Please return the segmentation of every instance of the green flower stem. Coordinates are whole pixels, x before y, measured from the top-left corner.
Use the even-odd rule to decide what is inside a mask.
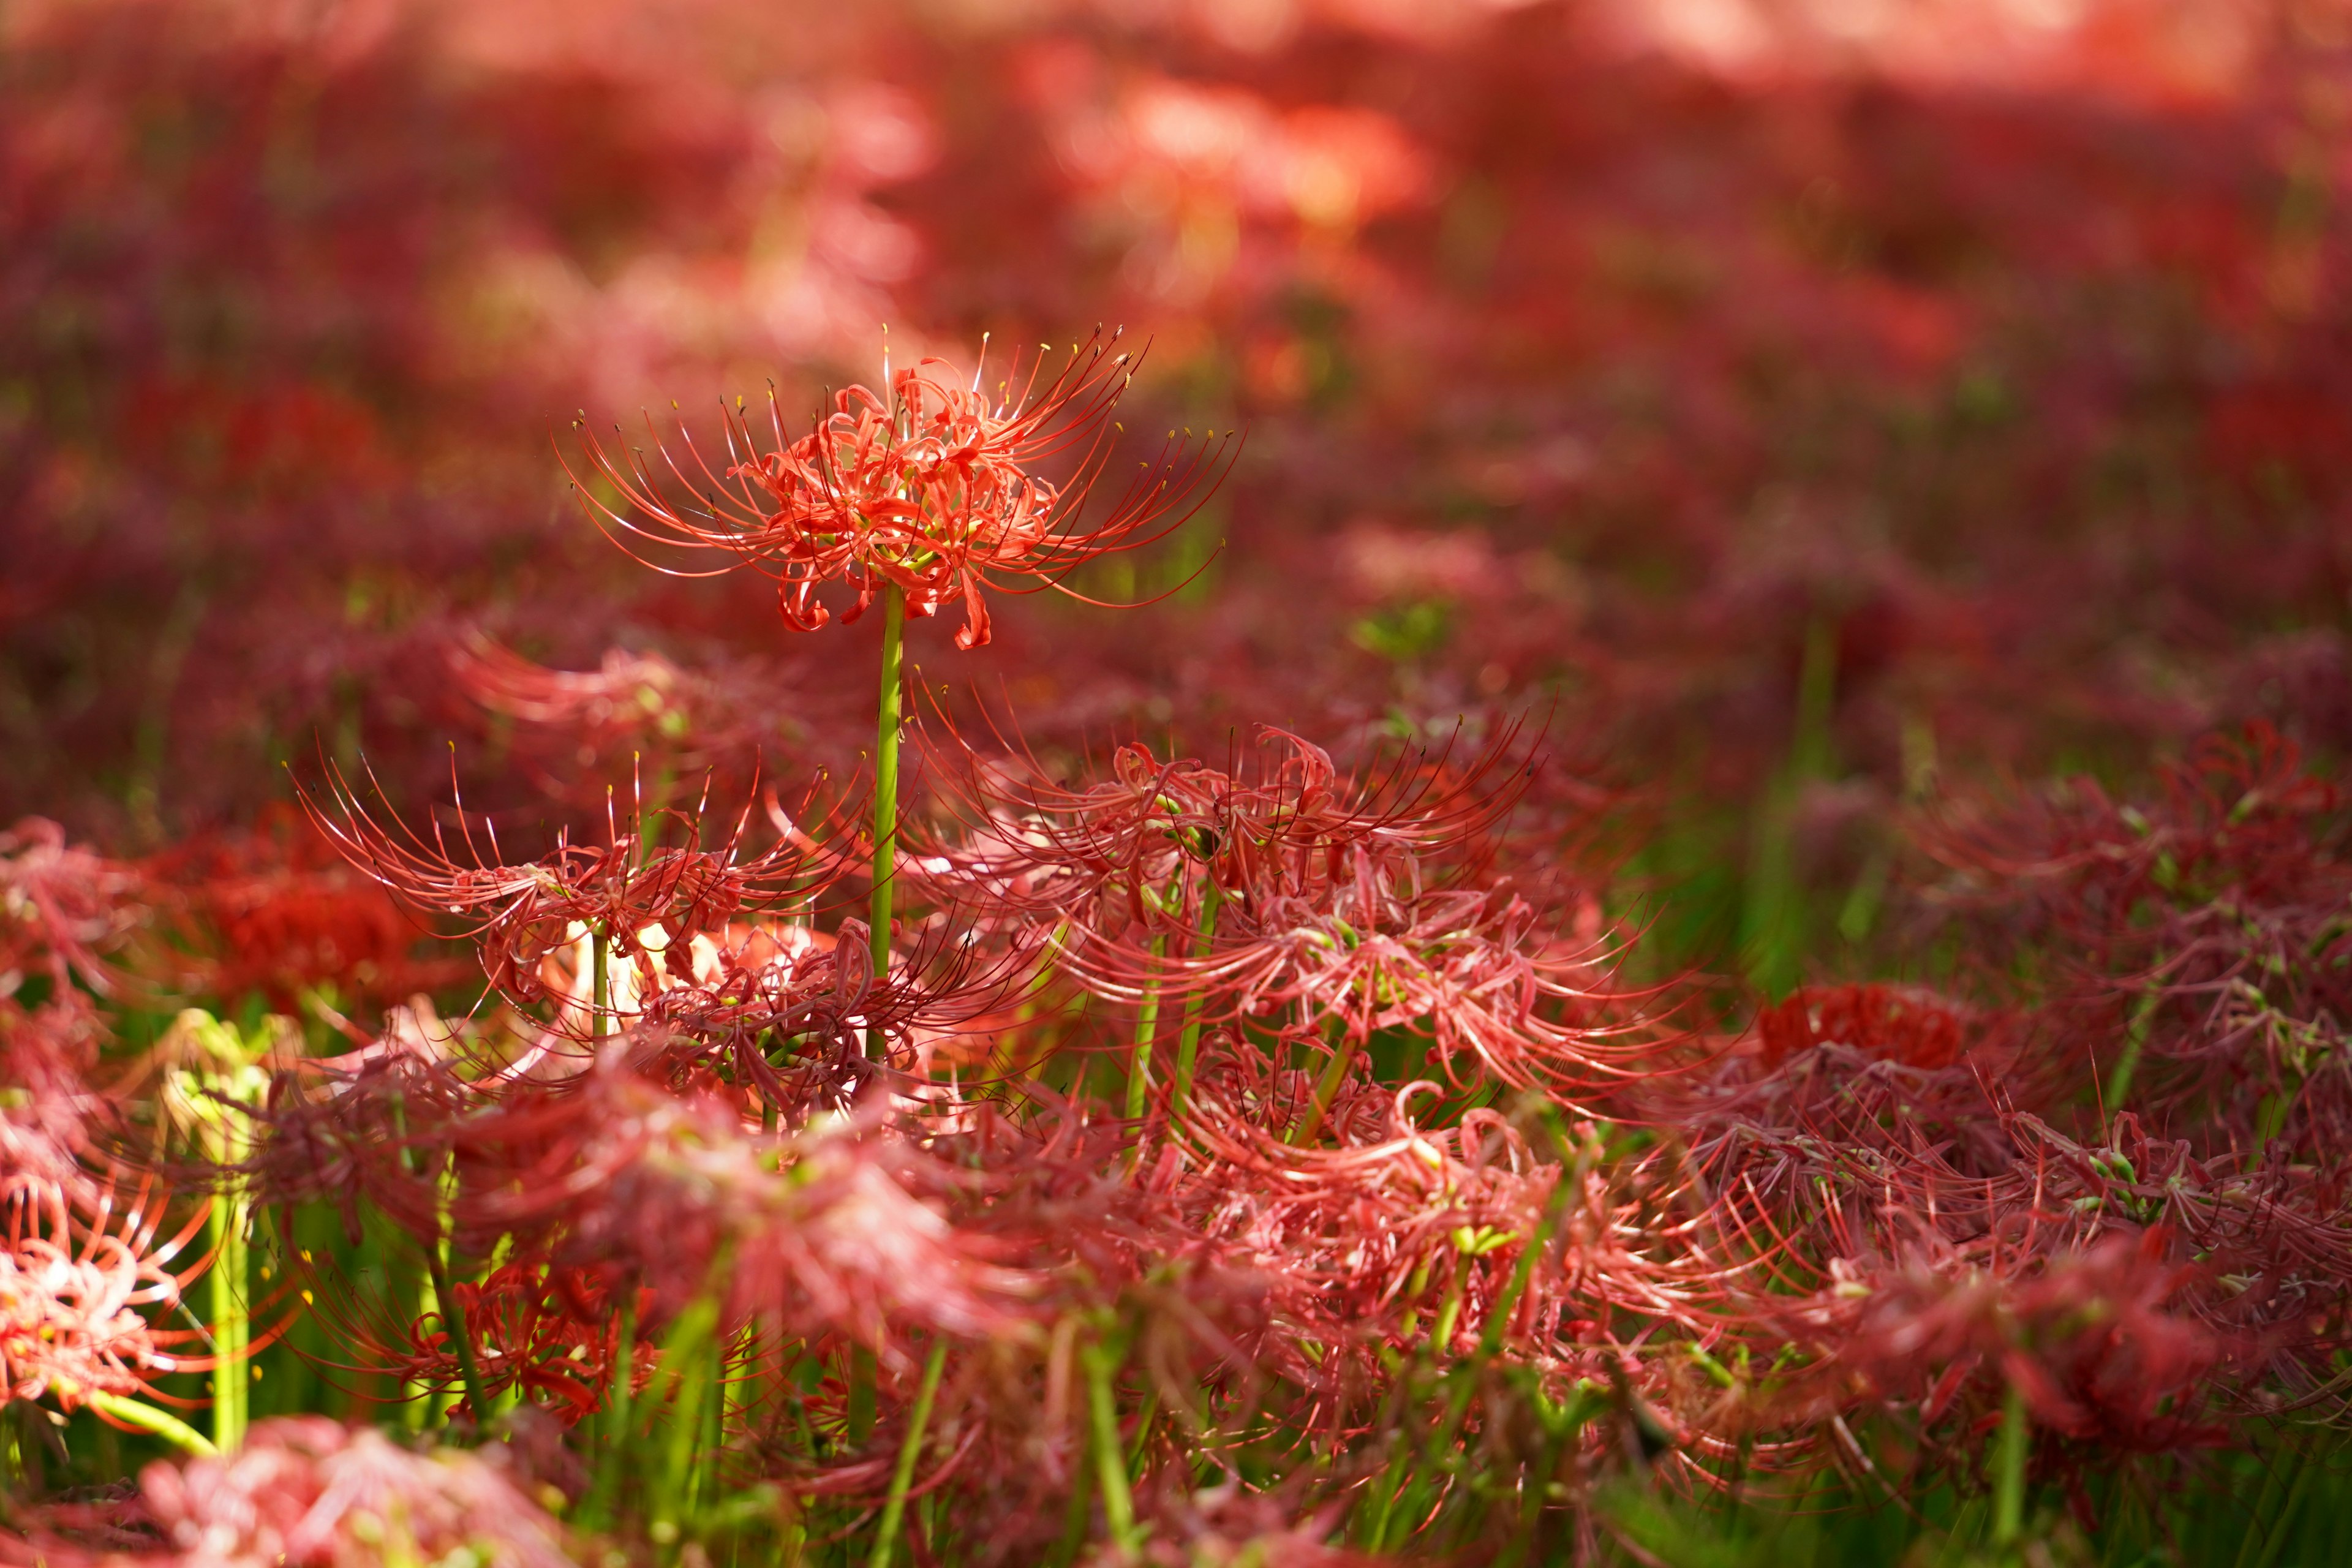
[[[898,816],[898,764],[902,704],[905,603],[902,590],[892,584],[884,589],[883,640],[876,733],[874,843],[871,874],[869,955],[873,975],[877,984],[887,973],[890,958]],[[847,1439],[853,1447],[862,1443],[871,1430],[875,1400],[875,1369],[872,1352],[858,1348],[852,1352],[849,1369]],[[867,1058],[880,1061],[887,1049],[884,1031],[877,1026],[867,1030]]]
[[[449,1334],[457,1356],[468,1403],[478,1425],[487,1425],[492,1412],[478,1364],[465,1311],[453,1291],[449,1268],[444,1252],[447,1243],[443,1236],[427,1248],[428,1271],[446,1330]]]
[[[611,995],[607,936],[602,931],[592,932],[592,1037],[602,1041],[608,1030]]]
[[[2025,1496],[2025,1477],[2031,1436],[2027,1407],[2022,1391],[2012,1383],[2007,1390],[1995,1453],[1995,1485],[1992,1515],[1993,1544],[2004,1548],[2014,1544],[2022,1531]]]
[[[869,916],[871,965],[877,983],[887,973],[889,962],[897,838],[899,745],[902,712],[904,596],[900,588],[891,584],[883,591],[883,639],[876,738],[874,842]],[[878,1026],[867,1032],[868,1058],[879,1060],[887,1045]]]
[[[1097,1340],[1081,1346],[1080,1355],[1087,1382],[1097,1480],[1112,1544],[1124,1556],[1132,1556],[1138,1542],[1125,1448],[1120,1437],[1112,1382],[1114,1364],[1109,1350]]]
[[[247,1228],[249,1207],[234,1182],[213,1197],[207,1226],[214,1254],[208,1279],[214,1352],[212,1442],[218,1451],[233,1452],[241,1447],[247,1425],[250,1373],[249,1254]],[[209,1127],[213,1158],[223,1166],[234,1165],[244,1158],[243,1142],[226,1110]]]
[[[161,1436],[186,1453],[199,1457],[214,1457],[222,1451],[212,1440],[167,1412],[127,1397],[101,1391],[89,1394],[85,1402],[94,1410],[120,1423]]]
[[[2134,1009],[2127,1029],[2124,1050],[2114,1068],[2104,1097],[2106,1114],[2111,1119],[2124,1109],[2151,1029],[2154,1015],[2165,994],[2160,987],[2151,984]]]
[[[1484,1369],[1500,1353],[1504,1335],[1580,1183],[1581,1163],[1557,1180],[1540,1218],[1516,1262],[1505,1289],[1491,1305],[1476,1347],[1469,1359],[1441,1373],[1438,1384],[1447,1393],[1440,1418],[1423,1447],[1417,1479],[1408,1467],[1408,1454],[1399,1451],[1382,1489],[1370,1535],[1375,1550],[1386,1551],[1402,1546],[1402,1539],[1388,1540],[1391,1529],[1408,1530],[1423,1516],[1417,1492],[1415,1507],[1399,1508],[1401,1495],[1444,1472],[1444,1457],[1454,1447],[1465,1422]],[[1457,1255],[1454,1275],[1431,1341],[1421,1352],[1431,1361],[1448,1356],[1465,1294],[1472,1257]],[[1556,1140],[1561,1135],[1555,1120],[1551,1130]]]
[[[214,1356],[211,1443],[222,1452],[240,1447],[248,1421],[251,1347],[248,1230],[252,1204],[238,1168],[251,1152],[251,1128],[244,1109],[261,1102],[269,1080],[261,1066],[267,1037],[245,1038],[236,1028],[196,1009],[182,1013],[179,1024],[203,1053],[204,1063],[182,1073],[173,1080],[203,1152],[220,1182],[205,1214],[211,1254],[208,1281],[209,1332]]]
[[[1351,1040],[1344,1040],[1333,1049],[1330,1058],[1318,1083],[1307,1114],[1293,1129],[1286,1141],[1295,1147],[1307,1145],[1318,1134],[1357,1053],[1359,1047]]]
[[[491,1415],[463,1308],[454,1295],[448,1260],[446,1206],[449,1193],[448,1178],[454,1175],[454,1166],[446,1172],[436,1213],[436,1235],[425,1248],[428,1276],[435,1300],[457,1353],[468,1403],[478,1426],[486,1424]],[[416,1173],[413,1150],[406,1145],[407,1131],[404,1103],[396,1094],[392,1101],[395,1134],[402,1142],[399,1158],[404,1171],[413,1176]]]
[[[661,1484],[652,1492],[655,1507],[650,1527],[655,1542],[667,1548],[678,1542],[683,1513],[690,1510],[697,1491],[698,1447],[704,1436],[704,1412],[717,1381],[707,1353],[716,1332],[719,1308],[715,1298],[706,1295],[697,1299],[672,1326],[662,1347],[661,1365],[674,1392],[669,1430],[664,1449]]]
[[[631,1435],[635,1327],[635,1291],[626,1294],[620,1307],[608,1397],[601,1417],[603,1447],[588,1513],[598,1525],[609,1524]]]
[[[1160,1008],[1160,984],[1158,963],[1165,955],[1167,939],[1164,934],[1154,938],[1150,948],[1154,971],[1146,984],[1139,1008],[1127,1092],[1125,1114],[1129,1122],[1139,1122],[1143,1119],[1148,1102],[1151,1063]],[[1140,1160],[1144,1147],[1140,1137],[1129,1154],[1130,1170]]]
[[[1189,1105],[1202,1025],[1204,999],[1197,991],[1187,1001],[1178,1047],[1178,1055],[1171,1098],[1170,1119],[1171,1126],[1180,1120]],[[1197,960],[1205,959],[1212,950],[1222,895],[1214,880],[1207,879],[1202,892],[1192,956]]]
[[[2309,1440],[2297,1447],[2288,1467],[2292,1476],[2284,1488],[2285,1497],[2273,1514],[2266,1506],[2256,1510],[2263,1522],[2260,1533],[2249,1536],[2239,1561],[2252,1568],[2273,1568],[2288,1541],[2290,1529],[2320,1466],[2312,1454],[2313,1442]],[[2265,1501],[2279,1480],[2281,1472],[2274,1462],[2265,1487]]]
[[[946,1360],[947,1343],[943,1338],[934,1340],[898,1455],[891,1485],[868,1561],[868,1568],[887,1568],[903,1522],[906,1504]]]

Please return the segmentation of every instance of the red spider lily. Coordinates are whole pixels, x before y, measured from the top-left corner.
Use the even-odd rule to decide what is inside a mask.
[[[1056,921],[1063,964],[1093,991],[1121,1000],[1166,997],[1212,1024],[1241,1023],[1345,1058],[1382,1032],[1418,1037],[1457,1086],[1473,1072],[1576,1098],[1639,1080],[1667,1067],[1655,1035],[1623,1018],[1625,998],[1606,984],[1613,949],[1598,935],[1569,942],[1541,934],[1536,909],[1490,875],[1493,832],[1527,775],[1510,731],[1463,766],[1445,752],[1394,753],[1360,780],[1345,777],[1325,752],[1285,732],[1267,730],[1263,761],[1245,776],[1155,759],[1139,744],[1121,748],[1112,781],[1074,792],[1033,778],[1008,790],[976,784],[969,795],[999,801],[924,867],[930,878]]]
[[[85,996],[70,990],[27,1015],[11,1000],[0,1000],[0,1401],[52,1396],[68,1411],[98,1393],[121,1395],[143,1392],[153,1373],[210,1364],[175,1354],[189,1331],[158,1328],[152,1319],[177,1307],[187,1274],[171,1268],[203,1223],[201,1211],[176,1233],[165,1235],[163,1196],[151,1180],[131,1183],[129,1203],[108,1169],[90,1159],[93,1125],[102,1125],[112,1107],[86,1086],[81,1073],[94,1062],[100,1025]]]
[[[564,842],[535,861],[509,866],[483,858],[461,809],[459,821],[467,858],[453,858],[437,822],[430,844],[394,819],[390,828],[378,824],[339,771],[329,769],[329,810],[305,791],[302,798],[314,821],[354,866],[424,910],[478,917],[470,930],[493,987],[518,1005],[546,999],[549,955],[593,932],[624,962],[646,961],[651,932],[681,946],[724,925],[749,905],[808,898],[833,861],[803,836],[789,836],[759,856],[740,858],[748,808],[719,847],[703,849],[701,815],[664,811],[654,819],[680,825],[687,842],[679,848],[657,848],[608,820],[607,844],[601,848]],[[486,827],[493,858],[499,853],[494,830]]]
[[[1328,1544],[1341,1510],[1332,1507],[1302,1514],[1278,1498],[1247,1491],[1231,1479],[1220,1485],[1175,1495],[1153,1511],[1154,1534],[1144,1549],[1144,1561],[1162,1568],[1192,1568],[1196,1564],[1262,1564],[1264,1568],[1367,1568],[1384,1558]]]
[[[445,1230],[437,1208],[437,1177],[448,1165],[453,1127],[486,1103],[486,1088],[466,1079],[443,1058],[398,1047],[406,1043],[394,1035],[379,1046],[320,1062],[301,1062],[274,1075],[267,1102],[254,1112],[252,1151],[241,1168],[259,1202],[287,1206],[322,1202],[335,1205],[353,1245],[362,1238],[363,1208],[379,1210],[413,1236],[436,1238]]]
[[[1157,934],[1192,929],[1202,898],[1243,902],[1268,891],[1315,902],[1330,885],[1359,875],[1359,865],[1482,864],[1493,850],[1493,832],[1510,811],[1533,771],[1514,725],[1467,761],[1456,762],[1453,747],[1399,749],[1379,756],[1358,777],[1343,773],[1325,749],[1272,726],[1260,726],[1258,750],[1223,772],[1189,759],[1161,761],[1139,742],[1118,747],[1108,779],[1075,787],[1055,784],[1031,758],[1018,771],[934,746],[943,777],[960,784],[961,836],[952,841],[913,839],[932,858],[917,868],[932,879],[983,891],[992,902],[1079,921],[1085,930],[1117,936],[1132,925]]]
[[[1386,1139],[1347,1149],[1297,1149],[1245,1125],[1205,1090],[1192,1131],[1209,1164],[1180,1187],[1179,1199],[1209,1234],[1223,1237],[1285,1285],[1290,1310],[1321,1320],[1304,1340],[1331,1333],[1360,1341],[1370,1331],[1410,1351],[1419,1325],[1444,1324],[1453,1342],[1433,1346],[1442,1352],[1465,1352],[1486,1335],[1511,1352],[1597,1374],[1610,1362],[1620,1314],[1656,1329],[1669,1323],[1701,1338],[1723,1328],[1747,1266],[1713,1254],[1701,1220],[1669,1217],[1681,1200],[1673,1183],[1639,1194],[1606,1168],[1594,1129],[1580,1128],[1570,1151],[1540,1151],[1495,1111],[1474,1110],[1451,1128],[1420,1128],[1402,1108],[1440,1089],[1425,1080],[1392,1096]],[[1504,1323],[1488,1321],[1528,1246],[1545,1249]]]
[[[542,791],[566,799],[598,776],[599,768],[627,764],[632,754],[661,758],[665,772],[675,776],[716,775],[721,790],[738,786],[751,794],[782,742],[787,758],[845,756],[871,737],[870,693],[863,709],[820,668],[791,667],[757,656],[709,659],[688,668],[656,653],[607,649],[595,669],[553,669],[530,661],[476,629],[458,641],[447,656],[457,683],[487,711],[513,723],[517,764],[538,777]]]
[[[1170,997],[1202,997],[1203,1016],[1332,1055],[1339,1074],[1379,1036],[1412,1040],[1458,1089],[1484,1078],[1574,1101],[1682,1070],[1661,1029],[1640,1016],[1640,1000],[1612,983],[1616,951],[1607,942],[1566,940],[1543,932],[1537,910],[1507,886],[1433,890],[1360,861],[1354,879],[1326,884],[1322,904],[1287,896],[1278,884],[1239,894],[1198,955],[1155,954],[1127,942],[1070,941],[1064,952],[1066,966],[1101,994],[1131,998],[1152,985]]]
[[[674,504],[642,451],[616,459],[591,435],[583,439],[589,477],[612,485],[635,515],[609,507],[575,474],[575,489],[598,521],[659,544],[727,552],[779,580],[779,610],[795,630],[817,630],[833,616],[815,591],[838,581],[856,595],[840,618],[854,621],[887,584],[904,591],[908,615],[929,616],[960,597],[967,618],[954,639],[965,650],[989,642],[992,626],[982,590],[1070,592],[1062,579],[1088,559],[1156,542],[1194,513],[1227,462],[1233,437],[1179,446],[1173,431],[1157,463],[1146,463],[1106,514],[1087,521],[1087,502],[1111,456],[1110,416],[1134,374],[1135,356],[1117,349],[1118,331],[1075,348],[1062,371],[1041,385],[1043,356],[1014,365],[992,398],[981,391],[983,364],[966,389],[938,358],[887,376],[887,397],[857,385],[836,394],[834,411],[797,442],[789,440],[772,392],[772,448],[764,452],[740,412],[727,412],[728,466],[715,475],[687,437],[685,462],[657,443],[661,464],[689,499]],[[1034,472],[1037,464],[1074,452],[1071,474],[1057,483]]]
[[[2352,944],[2338,917],[2352,884],[2342,851],[2347,826],[2337,785],[2305,767],[2296,747],[2261,724],[2233,742],[2210,737],[2165,775],[2165,798],[2145,809],[2115,802],[2090,782],[1992,819],[1949,819],[1929,831],[1926,847],[1958,873],[1941,895],[1961,907],[1983,911],[1980,938],[1997,952],[2030,941],[2062,964],[2043,1005],[2047,1030],[2078,1078],[2092,1069],[2149,1111],[2207,1122],[2210,1146],[2284,1136],[2305,1150],[2352,1110],[2352,1096],[2316,1066],[2343,1046],[2352,992],[2345,961]],[[2267,1124],[2261,1108],[2267,1096],[2282,1111]]]
[[[454,1239],[481,1252],[502,1237],[557,1266],[602,1268],[652,1288],[661,1311],[674,1311],[704,1291],[720,1294],[734,1321],[755,1316],[798,1332],[832,1329],[873,1342],[893,1324],[924,1325],[962,1336],[1013,1328],[1024,1279],[996,1266],[908,1183],[952,1189],[953,1177],[898,1139],[844,1121],[815,1125],[783,1141],[745,1126],[740,1110],[709,1098],[680,1099],[614,1065],[603,1065],[562,1090],[520,1089],[483,1110],[456,1118],[429,1135],[454,1153],[459,1184],[451,1196],[418,1184],[404,1202],[387,1192],[385,1209],[414,1234],[433,1235],[443,1208]]]
[[[1925,990],[1880,984],[1802,988],[1781,1003],[1760,1010],[1758,1016],[1759,1059],[1769,1069],[1794,1054],[1828,1043],[1844,1044],[1867,1056],[1927,1070],[1952,1066],[1962,1051],[1968,1016],[1945,999]]]
[[[920,1071],[936,1056],[954,1060],[982,1053],[993,1043],[994,1026],[1030,986],[1047,933],[1041,927],[1015,926],[996,942],[985,942],[987,921],[964,924],[958,911],[923,925],[911,950],[895,954],[887,973],[874,976],[863,922],[845,920],[837,935],[789,926],[735,944],[697,943],[692,973],[664,976],[660,987],[634,1001],[615,998],[623,1016],[634,1010],[638,1026],[629,1040],[629,1058],[643,1071],[659,1065],[671,1073],[726,1066],[732,1083],[748,1086],[793,1122],[829,1099],[845,1105],[874,1070],[871,1042],[877,1035],[886,1042],[881,1059],[903,1071]]]
[[[154,1374],[210,1365],[208,1359],[178,1357],[172,1348],[195,1336],[191,1330],[157,1330],[150,1317],[177,1307],[184,1279],[167,1267],[201,1225],[200,1217],[172,1237],[159,1237],[160,1216],[140,1201],[118,1215],[110,1190],[81,1194],[15,1162],[16,1137],[0,1121],[0,1151],[13,1157],[0,1183],[0,1215],[5,1215],[5,1250],[0,1250],[0,1400],[53,1397],[64,1410],[73,1411],[95,1394],[127,1395],[144,1393]]]
[[[13,1561],[64,1563],[136,1563],[186,1568],[357,1568],[389,1562],[441,1562],[458,1555],[496,1568],[573,1568],[561,1529],[492,1455],[450,1450],[419,1453],[401,1447],[379,1432],[313,1415],[259,1421],[235,1454],[152,1464],[141,1475],[139,1499],[129,1515],[162,1539],[145,1550],[98,1556],[43,1532],[9,1553]]]
[[[594,742],[613,735],[667,734],[687,729],[688,721],[679,698],[698,683],[695,674],[657,655],[608,649],[598,670],[581,672],[551,669],[526,659],[477,630],[451,650],[452,666],[467,692],[490,711],[528,723],[558,729],[575,744]]]
[[[27,968],[44,968],[61,991],[78,977],[102,996],[121,992],[127,976],[106,956],[147,918],[145,881],[135,868],[105,859],[89,848],[69,845],[62,826],[42,818],[28,816],[0,835],[0,973],[22,974]]]
[[[278,1012],[294,1012],[305,993],[326,982],[341,996],[383,1001],[437,989],[463,979],[463,960],[413,957],[420,933],[380,885],[355,877],[351,868],[322,851],[305,824],[278,806],[243,836],[218,835],[184,844],[149,862],[148,871],[172,898],[173,921],[192,950],[184,986],[228,1000],[261,991]]]
[[[2159,1227],[2135,1237],[2113,1236],[2085,1251],[2061,1254],[2023,1269],[1979,1254],[1915,1250],[1882,1268],[1851,1271],[1813,1311],[1836,1365],[1864,1373],[1889,1395],[1917,1400],[1927,1421],[1941,1418],[1979,1371],[2018,1389],[2035,1422],[2069,1436],[2094,1439],[2127,1451],[2165,1449],[2221,1439],[2203,1384],[2231,1347],[2211,1329],[2174,1310],[2174,1301],[2200,1270],[2171,1261],[2171,1238]]]
[[[494,1399],[514,1392],[568,1428],[602,1407],[608,1394],[621,1324],[604,1279],[594,1271],[520,1260],[495,1268],[479,1282],[458,1282],[452,1287],[484,1393]],[[402,1342],[389,1345],[362,1335],[360,1348],[369,1355],[364,1370],[394,1372],[404,1383],[438,1389],[463,1388],[464,1368],[450,1323],[436,1313],[409,1326]],[[633,1347],[632,1363],[641,1380],[653,1365],[645,1347]],[[479,1422],[483,1414],[466,1409]]]
[[[14,1103],[0,1104],[0,1136],[10,1157],[0,1169],[32,1173],[86,1191],[86,1173],[73,1160],[89,1145],[90,1127],[110,1109],[106,1099],[89,1089],[87,1075],[95,1066],[105,1034],[104,1021],[84,994],[69,988],[28,1012],[11,998],[0,998],[0,1092]]]
[[[2068,1258],[2095,1254],[2120,1238],[2150,1248],[2148,1258],[2196,1258],[2198,1268],[2168,1277],[2166,1310],[2229,1353],[2231,1383],[2200,1389],[2208,1407],[2236,1397],[2235,1385],[2259,1370],[2304,1398],[2323,1399],[2352,1307],[2352,1236],[2330,1181],[2311,1168],[2242,1159],[2200,1162],[2185,1143],[2151,1141],[2130,1117],[2119,1119],[2104,1146],[2081,1144],[1981,1089],[1972,1110],[1941,1075],[1878,1061],[1824,1093],[1771,1101],[1764,1117],[1698,1111],[1692,1154],[1717,1194],[1717,1225],[1773,1258],[1767,1272],[1780,1291],[1813,1291],[1832,1326],[1813,1342],[1832,1352],[1845,1332],[1836,1302],[1862,1299],[1854,1271],[1908,1267],[1869,1260],[1928,1258],[1953,1279],[1970,1269],[2009,1291]],[[1835,1051],[1825,1046],[1781,1069]],[[1822,1278],[1819,1259],[1838,1260]]]

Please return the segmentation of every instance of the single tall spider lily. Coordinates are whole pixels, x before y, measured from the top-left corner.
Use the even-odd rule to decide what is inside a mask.
[[[793,629],[815,630],[836,617],[817,591],[837,583],[853,596],[837,618],[845,625],[894,591],[910,616],[929,616],[961,599],[966,618],[955,643],[966,650],[989,642],[992,624],[982,591],[1070,590],[1067,574],[1091,558],[1154,542],[1195,512],[1231,458],[1234,437],[1169,437],[1157,460],[1143,463],[1108,510],[1087,515],[1113,454],[1114,414],[1141,356],[1120,348],[1120,332],[1097,332],[1045,380],[1043,355],[1014,362],[992,393],[984,388],[985,358],[964,386],[947,361],[931,357],[892,374],[885,354],[883,392],[856,384],[834,395],[834,407],[805,436],[789,439],[775,395],[769,398],[772,445],[764,449],[740,406],[726,412],[727,462],[715,471],[682,431],[677,452],[657,440],[656,460],[635,448],[618,454],[583,435],[584,474],[572,474],[584,505],[604,524],[655,544],[723,552],[778,579],[780,613]],[[1039,465],[1066,457],[1068,472],[1057,479],[1039,472]],[[685,492],[675,499],[661,472]],[[619,498],[608,504],[597,480]]]
[[[887,970],[895,882],[904,625],[961,597],[966,616],[955,643],[966,651],[988,642],[992,627],[982,590],[1077,594],[1066,578],[1089,559],[1152,543],[1194,515],[1236,453],[1235,436],[1169,437],[1156,460],[1144,461],[1108,510],[1089,515],[1089,504],[1112,457],[1116,410],[1140,357],[1118,347],[1121,333],[1098,331],[1043,381],[1044,355],[1013,363],[992,395],[983,391],[984,356],[966,388],[935,358],[893,374],[885,353],[883,395],[857,385],[835,394],[834,411],[799,439],[788,439],[774,395],[769,400],[772,445],[764,450],[740,407],[726,414],[727,462],[716,472],[682,431],[677,453],[656,439],[659,466],[685,496],[677,500],[642,450],[616,456],[589,434],[582,452],[588,473],[572,475],[590,515],[629,540],[737,557],[711,573],[661,567],[686,575],[709,575],[748,564],[777,578],[780,613],[791,628],[814,631],[835,617],[816,591],[839,583],[853,595],[838,618],[847,624],[881,598],[885,618],[877,704],[869,939],[874,971]],[[887,1046],[878,1030],[868,1037],[868,1054],[881,1055]],[[1039,464],[1065,461],[1060,479],[1040,473]]]

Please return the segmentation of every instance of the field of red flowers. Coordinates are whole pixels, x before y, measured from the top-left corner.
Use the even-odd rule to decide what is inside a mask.
[[[2352,8],[2314,0],[24,0],[0,10],[0,1553],[10,1568],[1337,1567],[1343,1564],[2297,1564],[2352,1559]]]

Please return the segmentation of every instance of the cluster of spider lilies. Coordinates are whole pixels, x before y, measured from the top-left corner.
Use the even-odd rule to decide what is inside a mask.
[[[842,779],[782,760],[740,801],[617,778],[602,814],[522,842],[458,796],[404,804],[327,760],[297,771],[305,814],[234,855],[108,858],[30,819],[0,841],[1,1377],[13,1479],[0,1557],[27,1563],[670,1562],[1180,1563],[1658,1560],[1628,1495],[1714,1512],[1944,1498],[1950,1540],[1999,1553],[2141,1505],[2181,1464],[2263,1424],[2338,1416],[2352,1247],[2343,1155],[2352,1093],[2336,1063],[2352,952],[2339,794],[2267,728],[2209,741],[2139,802],[2082,785],[1916,816],[1907,876],[1977,962],[1934,983],[1800,986],[1782,994],[1656,963],[1591,823],[1606,798],[1550,784],[1537,725],[1334,744],[1265,727],[1202,756],[1135,739],[1085,757],[1024,746],[1015,710],[960,726],[905,671],[906,621],[960,608],[964,649],[988,638],[987,603],[1183,523],[1220,473],[1214,437],[1115,473],[1129,358],[1098,336],[1047,376],[1016,361],[995,393],[934,361],[844,394],[810,435],[582,458],[587,510],[662,570],[764,568],[779,579],[783,635],[831,637],[878,601],[883,656],[869,766]],[[502,655],[499,689],[552,703],[566,679]],[[136,1486],[51,1489],[97,1445]],[[414,996],[362,1025],[328,974]],[[481,984],[468,989],[416,933],[471,942]],[[234,1020],[185,1005],[244,990],[260,1000]]]

